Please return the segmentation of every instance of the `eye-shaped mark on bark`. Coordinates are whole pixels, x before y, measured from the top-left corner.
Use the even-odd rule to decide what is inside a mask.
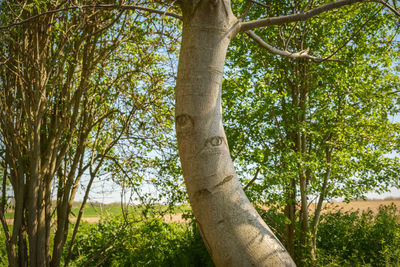
[[[177,116],[175,120],[176,120],[176,128],[178,136],[178,137],[185,138],[190,135],[193,129],[194,122],[193,121],[192,117],[191,117],[187,114],[182,114],[178,116]]]
[[[177,126],[181,129],[185,129],[193,126],[194,123],[192,118],[187,114],[181,114],[176,117],[176,122]]]
[[[220,146],[223,142],[224,138],[223,140],[223,137],[217,136],[213,136],[215,137],[212,137],[207,140],[211,145],[212,146],[217,147],[215,146]]]
[[[209,138],[205,141],[203,146],[196,155],[196,157],[199,155],[209,156],[213,154],[219,154],[223,153],[223,149],[220,148],[224,148],[220,146],[225,143],[226,144],[224,137],[218,136],[214,136]]]

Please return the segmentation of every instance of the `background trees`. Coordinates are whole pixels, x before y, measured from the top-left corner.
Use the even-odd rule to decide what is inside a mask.
[[[280,26],[256,32],[268,43],[283,50],[302,51],[308,49],[321,58],[331,57],[343,61],[317,63],[304,59],[288,59],[267,54],[245,36],[235,39],[229,51],[227,74],[224,84],[225,119],[229,143],[237,166],[243,176],[243,186],[249,183],[248,194],[255,202],[277,204],[276,208],[284,207],[284,214],[287,221],[282,239],[291,254],[304,261],[315,251],[318,223],[323,201],[335,198],[356,199],[372,191],[383,192],[393,186],[398,186],[398,159],[391,154],[397,151],[398,122],[392,118],[398,116],[398,96],[399,78],[395,70],[398,51],[393,42],[398,30],[397,23],[389,23],[393,17],[378,7],[364,5],[345,8],[309,21]],[[269,8],[257,8],[247,14],[252,20],[267,13],[271,16],[277,13],[292,14],[319,3],[305,2],[269,3]],[[309,211],[310,202],[317,203],[315,211]]]
[[[72,238],[74,240],[79,224],[79,220],[94,179],[109,169],[119,154],[117,144],[126,144],[127,140],[145,139],[149,133],[136,136],[135,130],[151,127],[137,118],[151,116],[152,112],[165,110],[164,97],[168,91],[163,88],[167,74],[161,65],[165,58],[157,52],[158,47],[163,46],[173,52],[173,46],[160,45],[161,39],[153,36],[155,28],[140,15],[130,15],[123,11],[104,11],[87,8],[67,11],[38,17],[17,27],[8,28],[1,37],[0,119],[1,129],[1,162],[3,178],[2,194],[3,198],[0,215],[6,239],[6,244],[10,266],[25,265],[29,262],[30,266],[59,266],[69,229],[69,218],[72,204],[83,176],[88,179],[85,195]],[[6,25],[32,17],[43,12],[65,7],[61,2],[38,2],[32,1],[17,3],[2,1],[1,25]],[[8,229],[3,212],[6,204],[5,197],[10,192],[15,199],[14,220],[13,229]],[[156,121],[160,126],[166,119]],[[12,188],[7,189],[8,180]],[[74,246],[71,241],[69,251]],[[51,225],[55,219],[55,228]]]

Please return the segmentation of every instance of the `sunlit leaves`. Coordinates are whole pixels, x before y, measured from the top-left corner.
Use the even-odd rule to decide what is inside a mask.
[[[323,178],[328,166],[332,169],[327,198],[344,197],[348,199],[355,198],[373,190],[380,192],[398,184],[398,178],[393,174],[398,161],[387,157],[388,153],[398,150],[398,127],[395,119],[399,111],[398,96],[399,76],[395,71],[399,56],[393,41],[398,25],[386,11],[379,11],[379,5],[371,3],[364,5],[355,5],[321,15],[306,22],[295,23],[258,30],[257,34],[269,43],[283,50],[289,36],[288,51],[299,51],[309,48],[311,54],[322,57],[331,56],[344,60],[343,63],[323,63],[319,64],[284,59],[268,54],[245,36],[237,36],[229,50],[223,94],[224,100],[224,113],[231,150],[244,184],[251,180],[256,168],[261,168],[261,173],[249,193],[254,200],[275,202],[283,197],[282,193],[292,177],[297,180],[300,171],[310,172],[308,194],[319,195]],[[268,3],[270,9],[253,6],[245,19],[297,13],[307,1],[285,3],[274,1]],[[293,132],[306,136],[306,152],[294,152],[295,141]],[[304,112],[299,104],[297,91],[302,87],[307,87],[308,95]],[[326,149],[333,150],[333,161],[328,163],[326,157]],[[247,4],[237,2],[238,13],[244,13]],[[312,6],[318,6],[325,1],[316,1]],[[306,121],[298,121],[304,115]]]

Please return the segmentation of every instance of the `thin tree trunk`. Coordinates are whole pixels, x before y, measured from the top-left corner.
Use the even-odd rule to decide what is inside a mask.
[[[328,149],[326,149],[326,156],[328,167],[327,167],[321,190],[317,205],[315,211],[315,213],[311,228],[311,235],[312,249],[311,253],[313,259],[316,259],[316,251],[317,247],[316,243],[317,231],[320,219],[323,201],[325,200],[325,198],[327,187],[328,181],[330,177],[331,171],[331,165],[330,167],[331,160],[332,150]]]
[[[285,230],[285,244],[286,248],[291,256],[294,258],[295,256],[295,243],[296,235],[295,237],[296,207],[296,182],[294,178],[291,179],[291,184],[287,187],[286,192],[286,197],[285,216],[289,219],[290,223],[289,224],[285,224],[284,228]]]
[[[176,91],[176,126],[179,152],[188,193],[192,208],[205,244],[216,266],[295,266],[290,256],[250,203],[243,191],[234,169],[222,123],[221,94],[222,75],[227,47],[237,28],[237,20],[233,15],[230,9],[230,2],[226,0],[215,1],[183,1],[182,6],[184,17],[183,26],[182,45],[180,53]]]
[[[301,224],[300,240],[302,247],[302,254],[301,258],[303,262],[307,262],[310,257],[311,259],[311,244],[309,223],[308,200],[308,182],[310,178],[310,172],[306,170],[303,162],[299,165],[300,173],[300,186],[301,208],[300,210],[301,214],[300,218]],[[298,79],[300,79],[299,92],[299,105],[300,111],[298,124],[300,128],[298,131],[298,150],[302,156],[302,161],[306,160],[307,152],[307,135],[303,132],[302,128],[305,127],[306,122],[307,104],[308,94],[309,88],[308,81],[306,77],[308,77],[307,66],[306,61],[302,60],[298,62]]]
[[[25,229],[21,229],[19,234],[18,241],[18,266],[21,267],[28,267],[28,258],[26,233]]]

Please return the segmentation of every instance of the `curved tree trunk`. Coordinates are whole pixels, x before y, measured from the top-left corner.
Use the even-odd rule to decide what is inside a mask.
[[[221,92],[222,75],[227,47],[231,39],[236,33],[239,23],[232,13],[229,0],[203,0],[197,1],[183,0],[182,7],[184,18],[182,44],[179,62],[176,92],[176,126],[179,152],[186,184],[192,208],[197,220],[202,237],[213,260],[217,266],[296,266],[289,255],[279,241],[260,217],[247,198],[242,189],[234,169],[222,123]]]

